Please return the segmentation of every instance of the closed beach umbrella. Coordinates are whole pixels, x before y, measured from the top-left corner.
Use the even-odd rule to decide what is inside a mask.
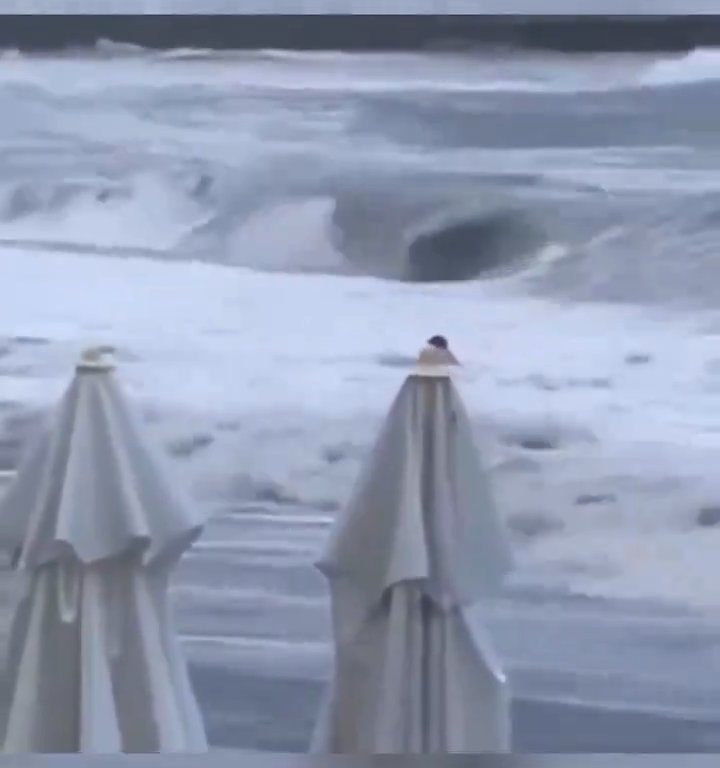
[[[0,547],[19,552],[19,566],[28,582],[11,628],[8,669],[11,696],[4,748],[6,752],[206,752],[204,729],[179,643],[174,633],[168,591],[169,577],[179,558],[202,531],[203,521],[177,492],[146,445],[108,365],[97,352],[86,353],[51,422],[32,447],[0,507]]]
[[[479,462],[470,422],[450,375],[455,360],[442,337],[434,337],[396,398],[344,515],[338,521],[318,567],[328,580],[331,594],[335,649],[334,673],[314,736],[313,751],[329,753],[409,753],[504,752],[510,749],[510,726],[505,678],[481,623],[476,620],[484,598],[496,592],[511,567],[510,551]]]

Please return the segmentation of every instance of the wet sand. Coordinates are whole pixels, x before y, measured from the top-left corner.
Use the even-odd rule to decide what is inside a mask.
[[[631,712],[618,712],[592,707],[516,699],[513,705],[514,751],[521,753],[707,753],[720,751],[720,716],[717,722],[703,722]],[[192,671],[197,694],[205,715],[208,734],[213,745],[218,747],[287,752],[304,752],[307,748],[321,694],[321,686],[304,681],[262,679],[223,668],[194,666]]]
[[[258,559],[247,525],[234,520],[229,529],[216,521],[205,540],[223,539],[232,529],[235,546],[227,552],[201,549],[188,557],[177,575],[180,586],[191,591],[178,593],[178,625],[187,642],[193,680],[213,749],[227,750],[300,753],[306,752],[323,690],[320,680],[327,669],[329,630],[323,584],[307,558],[273,551]],[[513,704],[514,752],[523,753],[709,753],[720,750],[720,716],[710,719],[651,714],[633,709],[631,704],[623,711],[586,704],[577,705],[529,698],[520,689]],[[677,665],[699,651],[697,631],[680,617],[671,635],[639,636],[653,648],[677,644]],[[585,621],[579,606],[571,611],[576,618],[573,625],[558,624],[565,644],[561,654],[584,647],[595,660],[597,651],[588,647],[597,627]],[[4,558],[0,564],[0,651],[4,655],[14,591],[12,574]],[[500,640],[500,651],[512,645],[513,638],[526,633],[528,629],[514,623]],[[631,640],[639,630],[619,616],[618,637]],[[258,665],[236,640],[255,640],[262,662]],[[598,639],[599,645],[616,649],[622,657],[627,651],[612,634]],[[324,647],[311,662],[296,652],[306,644]],[[274,528],[274,539],[295,539],[297,532]],[[7,705],[7,691],[0,683],[0,715],[3,721]],[[627,606],[596,605],[598,612],[627,611]],[[204,644],[198,638],[226,638],[230,644]],[[324,535],[322,527],[312,537],[310,551],[318,547],[314,539]],[[616,679],[617,670],[606,668],[607,680]],[[247,541],[248,551],[236,548],[240,541]],[[286,650],[272,646],[274,640],[285,644]],[[549,636],[550,645],[558,644],[559,636]],[[547,631],[550,614],[543,613]],[[713,633],[707,640],[711,644],[717,641]],[[581,683],[571,675],[570,685]],[[556,597],[546,605],[551,610]]]
[[[192,661],[191,666],[192,679],[204,716],[211,745],[214,749],[270,752],[303,753],[307,748],[322,694],[322,684],[315,680],[290,679],[282,674],[272,676],[254,675],[227,665]],[[589,705],[577,705],[519,698],[513,702],[514,751],[521,753],[708,753],[720,751],[720,715],[713,721],[650,714],[632,711],[616,711]],[[2,604],[2,644],[4,648],[9,623],[8,574],[4,571],[0,577]],[[0,717],[4,725],[7,702],[7,689],[0,684]]]

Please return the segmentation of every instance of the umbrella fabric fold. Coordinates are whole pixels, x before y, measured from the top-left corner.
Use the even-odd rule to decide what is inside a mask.
[[[100,370],[77,373],[47,428],[33,444],[3,500],[0,522],[0,547],[11,549],[22,546],[21,563],[30,569],[70,554],[86,564],[135,551],[145,563],[174,552],[182,552],[201,532],[203,521],[168,481],[161,461],[148,446],[111,373]]]
[[[449,376],[409,376],[392,406],[347,508],[332,533],[327,549],[317,565],[329,580],[335,639],[335,671],[313,740],[313,751],[344,753],[395,753],[504,752],[510,748],[510,730],[505,677],[483,629],[468,620],[465,610],[498,591],[512,564],[508,543],[481,468],[469,418]]]
[[[180,556],[202,532],[203,521],[169,482],[159,459],[147,447],[112,375],[105,369],[80,368],[49,425],[32,446],[0,508],[0,546],[21,551],[19,564],[27,585],[13,620],[8,657],[11,698],[4,748],[6,752],[206,752],[204,728],[174,627],[168,592],[169,578]]]

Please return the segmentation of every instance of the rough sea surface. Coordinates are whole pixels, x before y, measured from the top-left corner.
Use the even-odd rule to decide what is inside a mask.
[[[312,565],[389,404],[425,338],[443,332],[464,364],[457,381],[477,427],[479,447],[513,538],[519,567],[501,600],[482,607],[513,684],[518,750],[709,751],[720,748],[720,599],[716,568],[720,534],[720,400],[720,261],[720,51],[698,50],[683,56],[579,56],[512,54],[407,54],[150,52],[106,43],[91,51],[42,57],[5,53],[0,65],[0,468],[13,469],[38,417],[61,395],[82,346],[100,342],[118,346],[119,377],[182,482],[212,517],[207,533],[182,564],[176,588],[179,617],[213,744],[222,748],[304,751],[331,656],[326,591]]]

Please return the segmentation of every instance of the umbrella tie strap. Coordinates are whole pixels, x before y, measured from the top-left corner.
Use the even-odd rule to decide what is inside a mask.
[[[121,656],[123,649],[124,626],[123,615],[123,605],[128,595],[132,593],[132,587],[124,580],[121,570],[117,569],[105,583],[105,605],[107,624],[106,644],[108,656],[114,660]]]
[[[65,623],[72,623],[77,620],[79,608],[80,588],[80,578],[78,570],[75,564],[71,562],[59,562],[58,567],[58,604],[61,621]]]

